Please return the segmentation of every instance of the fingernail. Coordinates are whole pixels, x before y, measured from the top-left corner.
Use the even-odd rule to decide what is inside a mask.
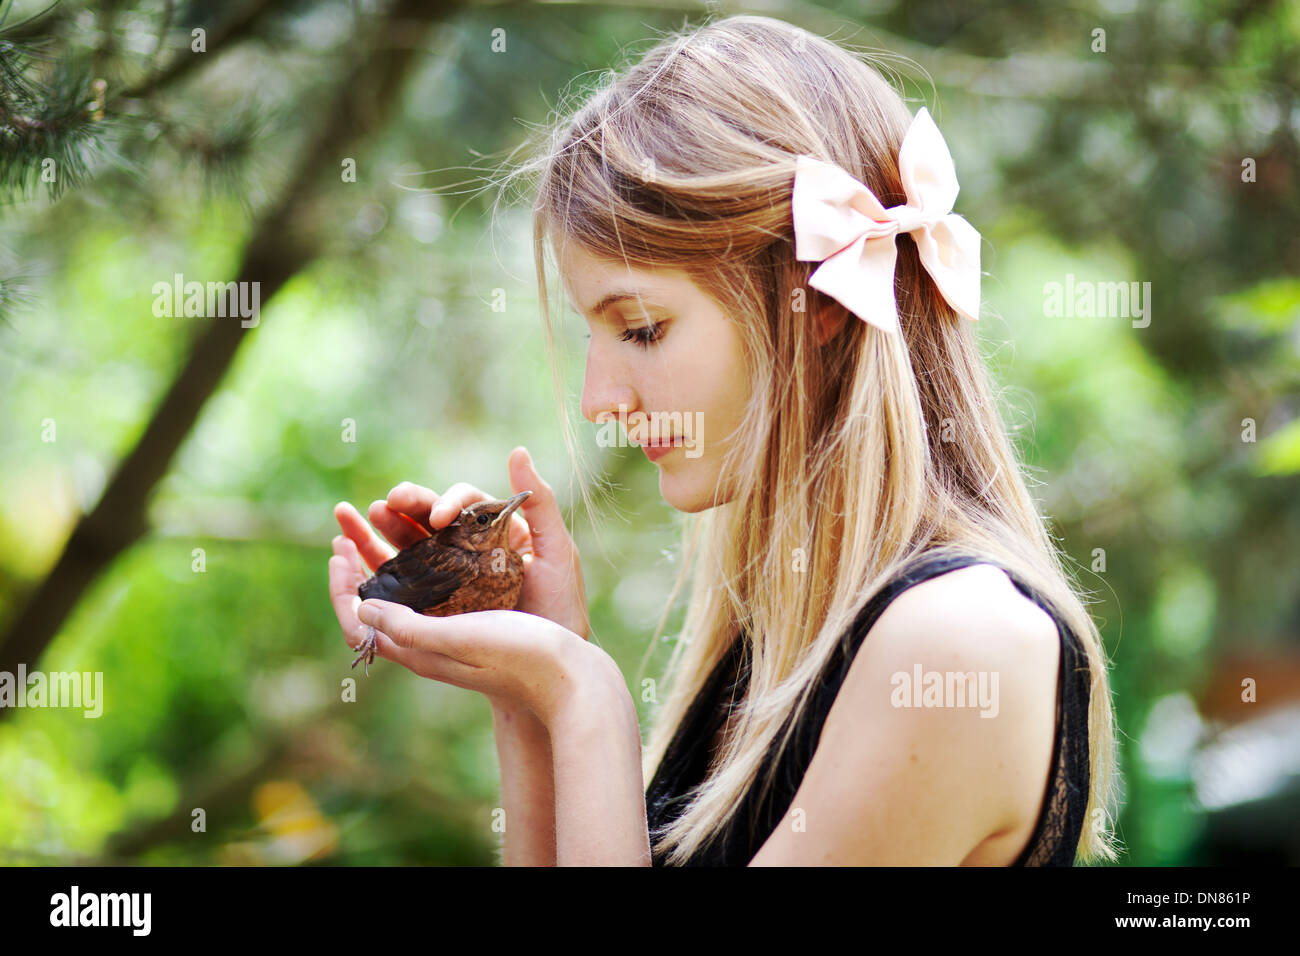
[[[377,622],[379,618],[379,609],[377,605],[367,602],[363,602],[360,606],[358,612],[358,618],[364,623],[371,625]]]

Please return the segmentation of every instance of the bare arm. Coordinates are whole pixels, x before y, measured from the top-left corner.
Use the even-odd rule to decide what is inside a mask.
[[[494,700],[492,704],[493,723],[501,774],[501,799],[505,817],[502,863],[506,866],[556,866],[555,795],[550,735],[542,721],[525,708]]]
[[[559,865],[650,866],[651,859],[641,760],[641,740],[636,708],[618,666],[602,649],[585,643],[578,650],[579,661],[570,672],[575,685],[564,706],[550,721],[554,765],[557,861]]]
[[[550,736],[543,720],[519,704],[489,696],[501,775],[501,802],[506,815],[502,862],[507,866],[552,866],[556,864],[554,775]],[[512,519],[511,547],[526,555],[525,580],[518,610],[550,619],[585,639],[590,633],[578,550],[566,528],[552,488],[538,474],[525,448],[515,448],[508,459],[512,487],[517,491],[526,489],[534,492]],[[465,505],[490,497],[467,483],[454,484],[443,496],[412,482],[403,482],[391,490],[387,500],[371,504],[369,518],[392,543],[403,548],[451,522]],[[349,593],[336,602],[346,635],[356,630],[352,593],[366,574],[350,551],[358,549],[372,569],[395,553],[393,547],[380,541],[353,507],[342,502],[336,510],[340,525],[355,549],[336,543],[336,553],[352,560],[346,582],[338,585]]]

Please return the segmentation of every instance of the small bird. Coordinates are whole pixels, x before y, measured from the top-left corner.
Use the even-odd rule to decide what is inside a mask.
[[[465,507],[451,523],[403,550],[377,568],[374,575],[358,587],[360,598],[396,602],[428,616],[445,616],[487,610],[513,610],[518,602],[524,575],[522,558],[509,544],[510,516],[532,492],[526,490],[504,501],[481,501]],[[366,660],[366,673],[379,645],[373,626],[352,665]]]

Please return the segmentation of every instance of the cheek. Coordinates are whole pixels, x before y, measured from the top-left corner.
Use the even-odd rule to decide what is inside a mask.
[[[712,380],[715,384],[715,393],[718,397],[717,404],[725,407],[730,418],[735,419],[742,414],[744,404],[748,401],[752,388],[749,371],[740,348],[740,343],[729,335],[724,348],[718,348],[716,366],[712,372]]]
[[[730,336],[718,336],[685,351],[681,363],[675,367],[683,370],[676,378],[680,387],[677,404],[670,406],[694,417],[691,433],[701,443],[703,455],[685,459],[680,463],[693,465],[704,459],[711,459],[716,442],[734,433],[743,419],[752,389],[749,370],[738,350],[740,345]]]

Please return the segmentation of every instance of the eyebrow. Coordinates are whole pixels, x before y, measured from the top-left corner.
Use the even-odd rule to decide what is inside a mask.
[[[650,297],[646,291],[639,292],[635,290],[619,290],[606,295],[590,309],[590,314],[603,316],[607,309],[618,302],[630,300],[638,301]]]

